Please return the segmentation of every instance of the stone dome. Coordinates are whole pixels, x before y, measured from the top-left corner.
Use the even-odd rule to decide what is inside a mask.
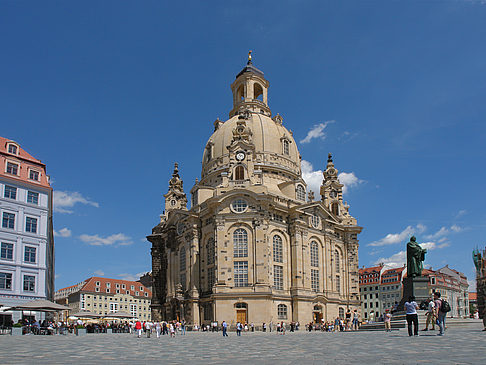
[[[291,132],[282,125],[282,118],[277,114],[273,119],[266,115],[258,113],[250,113],[249,118],[244,120],[246,127],[250,133],[249,142],[254,145],[253,155],[254,161],[262,168],[266,166],[272,169],[280,169],[289,173],[295,178],[301,174],[300,155],[296,144]],[[230,154],[229,147],[234,139],[234,134],[238,127],[238,121],[242,120],[241,115],[235,115],[225,122],[219,120],[215,122],[215,131],[209,139],[204,152],[202,164],[202,178],[216,170],[220,170],[224,165],[223,160],[228,159]]]

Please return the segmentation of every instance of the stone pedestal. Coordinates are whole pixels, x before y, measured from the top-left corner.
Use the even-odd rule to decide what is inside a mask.
[[[398,311],[404,311],[404,303],[408,300],[409,296],[415,296],[415,300],[419,306],[423,302],[430,297],[428,285],[430,279],[420,276],[422,277],[415,277],[411,278],[407,277],[403,279],[403,296],[401,301],[398,307]]]

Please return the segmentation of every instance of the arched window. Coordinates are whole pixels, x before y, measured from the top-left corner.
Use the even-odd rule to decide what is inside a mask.
[[[337,274],[335,278],[336,284],[336,290],[339,294],[341,291],[341,287],[340,276],[338,275]]]
[[[289,155],[290,154],[289,151],[289,141],[285,139],[283,141],[283,152],[285,155]]]
[[[240,86],[237,90],[237,101],[243,101],[244,99],[244,87],[245,86],[241,85]]]
[[[303,186],[302,185],[298,185],[296,189],[296,196],[297,200],[305,201],[306,199],[306,192]]]
[[[340,268],[340,255],[338,250],[335,250],[335,263],[336,273],[339,273],[341,269]]]
[[[342,319],[344,319],[344,312],[345,314],[344,308],[340,307],[339,310],[339,317]]]
[[[215,247],[214,242],[215,244],[214,238],[211,237],[208,241],[206,246],[207,256],[207,265],[209,265],[214,264],[215,260]]]
[[[310,262],[311,266],[316,267],[318,267],[319,259],[319,253],[318,246],[317,242],[313,241],[312,240],[310,247]]]
[[[257,83],[255,83],[254,86],[254,99],[258,99],[262,101],[263,101],[263,89],[261,85]]]
[[[248,236],[247,231],[241,228],[234,230],[233,237],[234,257],[248,257]]]
[[[241,166],[237,166],[234,171],[234,180],[244,180],[245,176],[244,171],[244,167],[240,165]]]
[[[247,303],[236,303],[235,308],[240,309],[247,309]]]
[[[280,236],[276,235],[274,235],[273,240],[273,258],[275,262],[283,262],[283,249],[282,240]]]
[[[338,203],[332,203],[331,206],[331,210],[332,214],[337,215],[335,216],[339,215],[339,210]]]
[[[284,304],[279,304],[277,308],[277,312],[279,320],[280,319],[287,319],[287,306]]]
[[[186,270],[186,252],[185,247],[181,247],[179,254],[179,256],[180,262],[179,260],[180,267],[179,267],[181,272]]]

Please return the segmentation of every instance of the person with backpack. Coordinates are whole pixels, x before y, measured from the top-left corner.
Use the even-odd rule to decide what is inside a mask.
[[[440,299],[441,296],[440,292],[434,292],[434,298],[435,310],[437,319],[437,323],[439,326],[439,332],[438,336],[442,336],[444,335],[445,327],[445,320],[447,313],[451,310],[450,306],[448,302]]]
[[[415,301],[415,296],[411,295],[413,296],[409,296],[408,300],[404,305],[405,310],[409,336],[419,336],[418,331],[418,314],[416,310],[420,308],[419,307]],[[412,323],[413,325],[413,334],[412,331]]]

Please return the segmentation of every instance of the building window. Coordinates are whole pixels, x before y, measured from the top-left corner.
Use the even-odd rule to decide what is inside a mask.
[[[5,185],[4,196],[6,198],[12,199],[16,199],[17,188],[11,186]]]
[[[279,262],[282,263],[283,261],[283,249],[282,240],[280,236],[276,235],[274,235],[273,240],[273,258],[275,262]]]
[[[313,269],[311,269],[311,288],[313,292],[318,292],[319,290],[319,270]]]
[[[110,293],[110,288],[106,288],[106,293]]]
[[[436,281],[434,277],[431,277],[431,285],[435,285],[436,283]]]
[[[39,193],[30,191],[28,191],[27,196],[27,203],[29,203],[33,204],[38,205]]]
[[[341,289],[340,276],[337,275],[335,278],[336,286],[336,290],[339,294],[341,291]]]
[[[274,285],[275,289],[282,290],[283,290],[283,267],[279,265],[274,265]]]
[[[111,287],[111,283],[110,282],[106,282],[106,287],[109,288]]]
[[[24,256],[24,261],[28,263],[35,263],[36,261],[36,248],[34,247],[27,246],[25,247]]]
[[[115,303],[111,302],[109,303],[110,307],[110,311],[111,313],[115,313],[118,312],[118,307],[119,303]]]
[[[215,283],[215,270],[214,268],[210,268],[209,270],[208,268],[208,290],[211,290]]]
[[[248,286],[248,262],[246,261],[238,261],[234,262],[234,279],[235,287],[243,287]]]
[[[344,308],[340,307],[339,310],[339,317],[343,319],[345,314]]]
[[[179,256],[179,270],[181,271],[185,271],[186,269],[186,252],[185,247],[183,247],[180,249]]]
[[[34,170],[29,170],[29,179],[37,181],[39,181],[39,172],[38,172]]]
[[[277,308],[277,312],[279,320],[280,319],[287,319],[287,306],[283,304],[279,304]]]
[[[339,208],[337,203],[332,203],[331,206],[331,210],[332,214],[334,214],[336,216],[340,215],[339,214]]]
[[[134,285],[131,285],[131,290],[135,290],[135,289]]]
[[[310,263],[312,267],[318,267],[319,260],[319,256],[318,245],[316,241],[312,241],[310,247]]]
[[[100,286],[100,282],[98,281],[96,281],[95,285],[98,286]]]
[[[122,284],[122,289],[126,289],[126,285],[124,284]]]
[[[296,196],[297,200],[304,201],[306,200],[306,192],[303,186],[302,185],[298,185],[296,189]]]
[[[207,256],[207,265],[209,265],[214,264],[215,260],[215,243],[214,238],[210,238],[206,246]]]
[[[0,289],[11,290],[12,288],[12,275],[13,274],[9,273],[0,272]]]
[[[320,222],[320,218],[316,215],[312,215],[311,220],[311,224],[314,228],[318,228]]]
[[[17,155],[17,146],[13,145],[14,144],[9,144],[8,147],[8,151],[9,153]]]
[[[245,200],[241,199],[237,199],[232,202],[232,208],[234,212],[239,213],[246,211],[248,204]]]
[[[236,167],[234,171],[234,180],[244,180],[244,175],[245,177],[244,171],[244,167],[240,165]]]
[[[95,291],[98,292],[100,291],[100,288],[99,287],[95,287]]]
[[[336,273],[339,273],[340,271],[340,255],[338,250],[335,250],[335,263]]]
[[[137,305],[135,304],[130,304],[130,313],[133,317],[138,318],[137,307]]]
[[[2,227],[5,228],[14,229],[15,225],[15,214],[12,213],[8,213],[4,212],[3,215],[2,223]]]
[[[37,233],[37,218],[27,217],[26,218],[26,232],[35,233]]]
[[[23,288],[24,291],[33,292],[35,291],[35,276],[28,275],[24,275]]]
[[[184,272],[180,274],[180,282],[182,289],[183,292],[187,291],[186,290],[186,273]],[[138,291],[136,295],[138,296]]]
[[[9,243],[2,242],[1,245],[1,253],[0,258],[6,260],[13,260],[13,244]]]
[[[248,257],[248,236],[246,230],[239,228],[233,233],[233,241],[234,253],[234,257]]]
[[[290,154],[289,151],[289,141],[284,139],[283,142],[283,152],[285,155],[289,155]]]
[[[18,164],[10,163],[12,162],[7,162],[7,168],[6,172],[13,175],[18,175],[18,169],[19,165]]]

